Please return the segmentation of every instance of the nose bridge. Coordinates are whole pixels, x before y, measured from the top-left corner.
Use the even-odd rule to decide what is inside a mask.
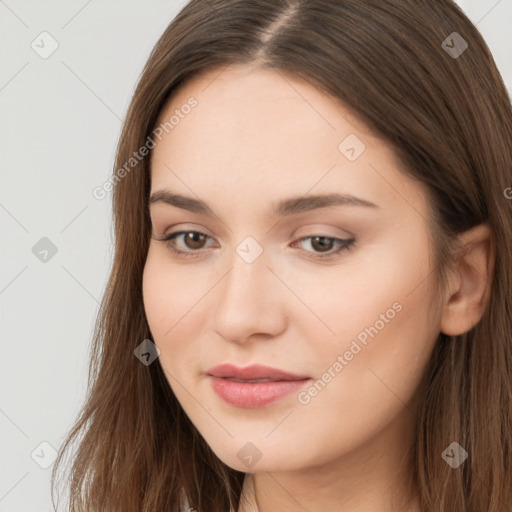
[[[269,291],[272,287],[268,281],[271,273],[267,266],[269,262],[266,254],[261,251],[260,254],[256,254],[254,247],[242,242],[236,249],[231,260],[231,270],[226,277],[225,282],[222,288],[220,302],[227,303],[231,302],[244,304],[246,308],[253,308],[264,299],[263,295]]]
[[[270,263],[269,256],[255,239],[247,238],[236,247],[235,252],[230,260],[231,268],[219,287],[215,312],[215,323],[218,333],[227,339],[242,340],[254,332],[273,333],[281,327],[280,313],[277,300],[278,294],[276,287],[280,284],[269,268]]]

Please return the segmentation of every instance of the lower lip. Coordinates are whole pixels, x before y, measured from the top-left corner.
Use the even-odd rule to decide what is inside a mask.
[[[223,378],[209,376],[214,391],[227,403],[234,406],[244,408],[259,408],[267,405],[289,394],[299,391],[309,379],[290,381],[278,381],[254,383],[246,383],[238,382]]]

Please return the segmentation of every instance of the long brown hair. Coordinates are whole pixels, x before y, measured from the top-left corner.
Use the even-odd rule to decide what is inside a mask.
[[[61,448],[52,475],[52,496],[59,469],[73,443],[78,443],[69,474],[69,511],[176,512],[189,506],[200,512],[221,512],[238,507],[244,475],[221,462],[189,420],[171,390],[158,360],[146,367],[134,355],[134,349],[151,334],[145,316],[142,297],[142,276],[152,228],[147,205],[150,186],[149,158],[142,158],[130,172],[118,172],[149,139],[159,114],[175,90],[198,72],[222,68],[231,63],[254,63],[301,77],[349,106],[394,149],[398,161],[409,175],[427,185],[436,236],[437,274],[440,284],[450,259],[449,246],[456,235],[484,222],[491,227],[497,249],[490,301],[481,321],[466,334],[454,337],[440,334],[426,373],[426,393],[418,419],[413,472],[424,512],[509,512],[512,508],[512,201],[508,192],[512,186],[512,116],[510,99],[492,56],[477,28],[452,0],[191,0],[172,21],[153,50],[141,76],[128,111],[120,139],[114,172],[113,209],[115,237],[114,261],[94,331],[87,400]],[[440,455],[455,440],[469,453],[467,461],[453,470]]]

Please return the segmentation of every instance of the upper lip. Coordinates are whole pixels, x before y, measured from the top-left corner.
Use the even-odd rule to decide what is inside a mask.
[[[231,364],[222,364],[209,369],[206,373],[211,376],[226,378],[234,378],[242,380],[267,379],[271,379],[277,381],[291,381],[308,379],[308,376],[293,374],[279,369],[257,364],[249,366],[243,368],[235,366]]]

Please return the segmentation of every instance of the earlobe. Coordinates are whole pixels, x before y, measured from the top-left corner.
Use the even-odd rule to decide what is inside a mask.
[[[495,258],[495,243],[492,231],[487,224],[480,224],[459,236],[459,240],[463,245],[463,249],[458,257],[453,277],[454,285],[451,290],[443,309],[440,330],[447,335],[454,336],[462,334],[468,331],[479,322],[484,313],[490,297]]]

